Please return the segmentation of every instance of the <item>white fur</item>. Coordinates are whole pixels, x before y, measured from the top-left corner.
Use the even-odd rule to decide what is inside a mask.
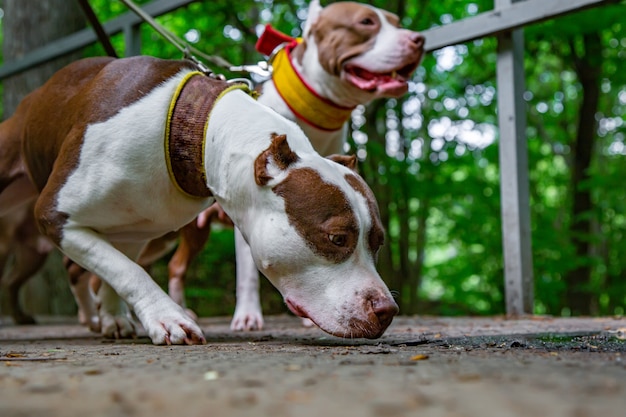
[[[242,234],[249,244],[256,265],[280,291],[284,298],[304,307],[312,320],[325,330],[338,334],[350,335],[359,332],[346,326],[347,319],[352,315],[365,320],[363,302],[356,294],[365,288],[373,288],[384,297],[392,298],[375,269],[373,260],[365,245],[365,233],[370,229],[371,219],[368,207],[363,197],[347,184],[345,176],[354,174],[349,169],[319,156],[297,126],[286,119],[271,117],[272,111],[262,106],[252,106],[244,101],[252,101],[248,97],[230,93],[224,97],[213,110],[211,120],[219,120],[219,125],[208,124],[207,142],[219,145],[207,152],[207,166],[216,166],[208,173],[208,183],[220,204],[238,226]],[[344,191],[358,219],[361,233],[356,252],[349,260],[339,265],[331,263],[315,254],[290,223],[284,209],[284,200],[270,189],[282,181],[288,174],[290,170],[309,166],[320,174],[324,182],[335,184]],[[299,161],[284,172],[275,167],[272,173],[274,177],[266,186],[260,187],[255,184],[252,170],[254,159],[268,144],[266,138],[273,132],[286,134],[291,149],[299,155]],[[246,108],[246,117],[263,122],[240,126],[242,143],[238,143],[236,135],[230,141],[219,141],[211,139],[221,135],[221,128],[234,125],[240,116],[231,109]],[[233,187],[236,182],[243,185]]]
[[[102,332],[107,336],[127,335],[134,330],[127,312],[118,295],[132,306],[154,343],[183,343],[187,337],[185,329],[190,329],[191,333],[201,336],[203,332],[184,313],[182,309],[167,296],[141,267],[134,262],[146,242],[178,228],[187,223],[211,203],[213,199],[198,199],[187,197],[175,188],[168,176],[163,147],[165,118],[170,99],[181,78],[181,73],[105,122],[89,126],[85,135],[78,165],[58,194],[57,209],[69,215],[61,242],[61,247],[65,254],[82,266],[104,279],[114,291],[105,286],[101,290],[101,308]]]

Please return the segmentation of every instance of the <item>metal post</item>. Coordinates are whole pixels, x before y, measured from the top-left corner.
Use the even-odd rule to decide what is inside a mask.
[[[125,46],[125,56],[127,57],[141,55],[141,39],[140,24],[128,24],[123,27],[124,38]]]
[[[523,29],[504,32],[498,38],[497,80],[500,141],[499,148],[500,170],[502,227],[504,255],[506,305],[507,315],[516,316],[533,313],[533,278],[531,249],[527,143],[525,134],[526,126],[526,115],[523,97],[524,87],[524,71],[523,64],[524,52]],[[495,9],[510,7],[515,0],[495,0]]]

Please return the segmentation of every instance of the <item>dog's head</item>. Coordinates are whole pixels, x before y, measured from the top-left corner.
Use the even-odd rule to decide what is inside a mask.
[[[325,331],[337,336],[376,338],[381,336],[399,310],[375,267],[377,254],[384,240],[384,232],[373,193],[354,169],[356,161],[354,157],[342,156],[323,158],[313,152],[298,154],[292,151],[284,135],[273,135],[271,146],[259,155],[255,162],[255,178],[259,191],[253,220],[243,232],[250,245],[257,266],[281,293],[290,310],[298,316],[309,318]]]
[[[350,105],[363,104],[380,97],[398,97],[407,92],[410,77],[419,64],[423,56],[424,38],[419,33],[399,27],[399,17],[391,13],[368,5],[351,2],[337,2],[322,8],[317,0],[310,3],[307,20],[304,27],[303,41],[294,52],[299,69],[315,90],[340,104]]]

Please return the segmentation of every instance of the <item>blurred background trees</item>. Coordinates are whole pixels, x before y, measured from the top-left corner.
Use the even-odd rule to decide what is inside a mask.
[[[397,100],[380,100],[354,112],[348,152],[358,154],[362,173],[376,194],[388,237],[379,259],[379,270],[391,289],[397,292],[402,314],[504,314],[495,70],[496,40],[488,38],[461,45],[447,47],[427,55],[412,81],[409,94]],[[535,287],[535,313],[559,315],[584,314],[623,315],[626,302],[626,201],[623,180],[626,176],[626,28],[623,19],[626,5],[622,2],[525,27],[526,101]],[[255,62],[262,59],[253,46],[264,24],[270,22],[279,29],[294,36],[300,35],[308,2],[301,0],[243,0],[235,2],[197,2],[157,19],[160,23],[207,54],[219,55],[236,64]],[[231,314],[234,307],[234,248],[231,230],[215,227],[208,245],[190,272],[187,291],[191,307],[202,315]],[[421,31],[493,9],[493,0],[438,1],[377,0],[369,2],[400,15],[403,26]],[[181,54],[147,25],[141,26],[142,54],[179,59]],[[90,0],[99,18],[104,22],[126,11],[120,1]],[[266,313],[286,311],[277,292],[264,280],[262,299]],[[166,259],[153,267],[153,273],[163,285],[166,280]],[[105,54],[100,44],[85,49],[84,56]],[[118,34],[112,40],[120,56],[124,51],[123,38]],[[5,45],[10,35],[6,15],[1,21]]]

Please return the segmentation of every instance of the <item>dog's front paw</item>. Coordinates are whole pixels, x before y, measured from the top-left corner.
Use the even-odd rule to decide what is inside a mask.
[[[162,316],[145,324],[147,332],[153,343],[159,345],[186,344],[190,345],[195,344],[205,344],[206,342],[202,331],[196,323],[184,315],[171,315],[166,317]]]
[[[124,314],[122,315],[114,315],[102,312],[100,318],[101,332],[105,337],[118,339],[123,338],[130,338],[136,335],[135,325],[129,315]]]
[[[235,311],[233,318],[231,322],[230,329],[234,331],[243,331],[262,330],[264,323],[262,314],[260,310],[254,308],[250,309],[241,308],[237,307]]]

